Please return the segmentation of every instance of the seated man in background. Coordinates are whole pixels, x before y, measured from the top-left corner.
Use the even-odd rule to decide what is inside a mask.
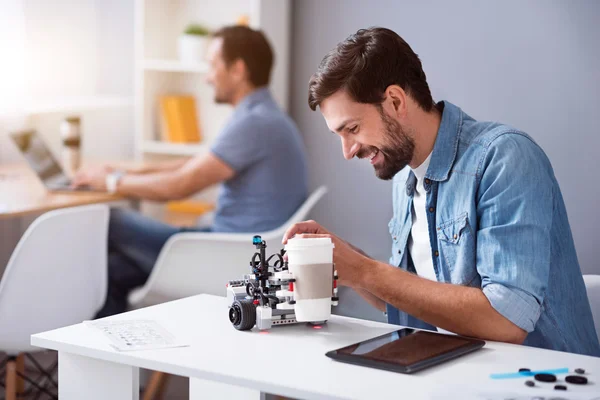
[[[228,232],[262,232],[281,226],[297,209],[307,197],[306,164],[301,136],[295,124],[276,104],[267,87],[273,63],[273,52],[263,33],[241,26],[223,28],[214,34],[209,49],[210,70],[206,79],[215,88],[215,102],[235,105],[235,111],[207,154],[175,162],[168,162],[139,170],[122,171],[107,167],[82,170],[75,177],[75,185],[85,185],[143,200],[165,201],[185,198],[217,183],[222,183],[214,221],[212,227],[191,229],[195,231]],[[126,311],[128,292],[145,282],[151,271],[162,247],[169,237],[185,229],[159,222],[129,210],[112,209],[109,230],[109,290],[106,304],[96,317],[102,317]]]

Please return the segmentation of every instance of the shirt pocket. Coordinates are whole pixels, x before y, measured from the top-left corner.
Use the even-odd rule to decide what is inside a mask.
[[[464,285],[470,285],[478,275],[476,265],[475,239],[470,226],[466,212],[451,220],[441,223],[437,228],[437,234],[439,247],[440,259],[444,273],[444,276],[449,277],[449,283]]]

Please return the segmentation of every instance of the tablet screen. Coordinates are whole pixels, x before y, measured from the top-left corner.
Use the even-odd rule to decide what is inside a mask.
[[[326,354],[337,359],[363,365],[384,367],[387,363],[388,369],[398,370],[400,372],[410,372],[443,362],[482,347],[486,342],[474,339],[406,328],[398,331],[348,346]],[[389,366],[394,366],[397,368],[389,368]]]

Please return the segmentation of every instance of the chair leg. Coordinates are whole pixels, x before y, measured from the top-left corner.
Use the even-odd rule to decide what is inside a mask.
[[[6,400],[17,400],[17,364],[15,359],[11,357],[8,361],[6,366],[5,395]]]
[[[24,353],[22,353],[17,356],[16,361],[16,368],[17,374],[16,387],[17,393],[22,394],[25,390],[25,383],[24,378],[20,377],[25,375],[25,357]]]
[[[169,375],[163,372],[154,371],[152,374],[148,385],[144,391],[143,396],[143,400],[161,400],[168,382]]]

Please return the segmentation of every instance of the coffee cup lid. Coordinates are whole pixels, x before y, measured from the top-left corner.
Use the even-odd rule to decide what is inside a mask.
[[[330,238],[293,238],[288,240],[287,244],[284,247],[286,251],[292,249],[301,249],[309,247],[326,247],[333,248],[335,247],[333,243]]]

